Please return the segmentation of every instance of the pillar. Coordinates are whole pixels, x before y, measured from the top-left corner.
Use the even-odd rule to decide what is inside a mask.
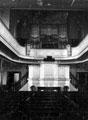
[[[0,59],[0,87],[2,84],[3,75],[2,77],[3,68],[2,63],[3,65],[3,59]]]
[[[72,55],[71,47],[72,46],[68,44],[66,47],[67,49],[67,55],[70,56]]]
[[[32,80],[33,78],[33,65],[29,65],[28,68],[28,91],[32,90],[30,88],[33,84]]]
[[[43,87],[44,87],[44,66],[43,62],[41,62],[40,67],[40,86]]]

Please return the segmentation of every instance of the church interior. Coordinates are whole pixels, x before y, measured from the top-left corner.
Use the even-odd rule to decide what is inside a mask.
[[[0,119],[3,120],[37,120],[35,119],[44,120],[88,120],[88,59],[88,0],[0,0]]]

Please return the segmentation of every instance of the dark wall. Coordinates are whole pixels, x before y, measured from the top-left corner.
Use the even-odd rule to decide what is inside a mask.
[[[70,66],[70,71],[75,77],[76,78],[78,79],[76,80],[78,84],[78,86],[79,90],[84,91],[82,90],[88,91],[88,62],[84,63],[78,64],[75,64]],[[77,80],[78,80],[79,81],[77,81]]]
[[[1,58],[0,60],[0,85],[1,83]]]
[[[28,68],[27,70],[27,65],[23,64],[14,63],[7,61],[3,60],[2,69],[2,84],[5,85],[7,84],[7,73],[10,72],[20,72],[21,74],[21,79],[23,75],[24,76],[27,72]],[[0,71],[0,73],[1,73],[1,72]]]
[[[77,43],[78,45],[80,41],[84,39],[83,38],[87,35],[88,31],[88,24],[87,19],[88,13],[86,12],[81,12],[83,11],[79,12],[70,12],[69,15],[68,26],[69,34],[69,38],[71,42],[73,40],[75,42],[79,42]]]

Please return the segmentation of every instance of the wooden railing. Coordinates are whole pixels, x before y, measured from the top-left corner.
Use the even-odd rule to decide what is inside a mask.
[[[28,74],[28,73],[27,71],[24,75],[23,77],[22,75],[22,79],[21,77],[18,82],[14,83],[12,87],[14,89],[11,91],[19,91],[19,89],[23,87],[27,82]]]
[[[70,83],[76,88],[78,88],[78,81],[79,81],[70,71],[70,76],[71,80]]]

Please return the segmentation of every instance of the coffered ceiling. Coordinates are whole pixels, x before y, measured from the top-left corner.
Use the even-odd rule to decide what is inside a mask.
[[[17,8],[22,9],[20,8],[24,9],[23,8],[27,9],[25,8],[30,9],[39,9],[43,10],[44,9],[48,9],[53,10],[51,9],[60,10],[58,9],[62,10],[67,9],[77,10],[75,9],[84,10],[82,9],[87,10],[88,8],[88,0],[0,0],[0,8]]]

